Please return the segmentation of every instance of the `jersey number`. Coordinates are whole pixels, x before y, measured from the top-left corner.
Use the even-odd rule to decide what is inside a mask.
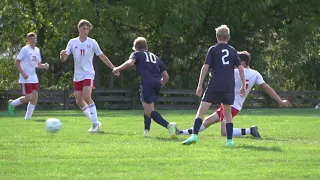
[[[146,62],[150,62],[151,60],[152,63],[156,63],[156,57],[153,53],[149,53],[149,54],[145,52],[144,53],[146,56]]]
[[[229,61],[226,61],[225,58],[229,56],[229,51],[227,49],[223,49],[222,52],[226,52],[227,53],[223,56],[222,57],[222,61],[223,65],[229,64]]]
[[[81,56],[85,56],[85,49],[80,49],[80,52]]]
[[[246,89],[248,89],[249,81],[250,80],[246,80],[245,85],[246,85]]]

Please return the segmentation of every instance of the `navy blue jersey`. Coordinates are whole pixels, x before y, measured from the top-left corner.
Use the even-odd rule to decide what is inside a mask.
[[[239,56],[238,55],[236,50],[231,46],[227,44],[221,43],[219,43],[215,45],[210,47],[207,54],[205,64],[209,65],[211,69],[211,76],[212,76],[209,81],[208,88],[209,88],[213,91],[230,92],[234,92],[235,83],[234,74],[234,66],[239,67],[237,66],[241,65]]]
[[[130,59],[135,59],[136,69],[139,73],[141,80],[141,84],[148,83],[161,83],[162,76],[161,75],[162,72],[167,70],[167,68],[163,62],[155,55],[151,52],[143,51],[136,51],[131,54]]]

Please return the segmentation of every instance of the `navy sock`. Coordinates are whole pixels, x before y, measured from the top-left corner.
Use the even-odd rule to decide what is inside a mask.
[[[196,120],[195,118],[193,130],[193,134],[199,135],[198,134],[199,130],[202,124],[202,119],[201,118],[197,118]]]
[[[151,118],[144,114],[144,128],[145,130],[149,130],[150,131],[151,122]]]
[[[226,123],[226,131],[227,139],[232,139],[233,131],[233,123]]]
[[[167,128],[167,127],[169,123],[164,119],[163,118],[157,111],[152,111],[150,115],[150,116],[155,122],[164,127]]]

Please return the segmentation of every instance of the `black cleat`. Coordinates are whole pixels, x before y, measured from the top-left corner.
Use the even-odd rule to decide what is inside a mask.
[[[252,126],[251,125],[250,132],[252,136],[257,138],[261,138],[261,136],[258,130],[258,128],[255,124],[254,126]]]

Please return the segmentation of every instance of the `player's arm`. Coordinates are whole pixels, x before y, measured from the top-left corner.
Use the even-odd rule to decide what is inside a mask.
[[[275,92],[273,88],[266,83],[262,83],[264,84],[261,84],[261,86],[268,95],[274,99],[282,106],[288,107],[290,103],[290,102],[286,100],[282,100],[279,95]]]
[[[64,62],[67,60],[68,56],[66,53],[67,50],[62,50],[60,53],[60,59],[63,63]]]
[[[204,64],[201,69],[200,75],[198,83],[198,87],[202,87],[203,85],[204,80],[207,74],[209,67],[209,65],[208,64]]]
[[[47,63],[41,64],[43,63],[37,63],[36,66],[36,68],[41,69],[49,69],[49,64]]]
[[[121,65],[117,67],[116,66],[113,70],[113,72],[125,70],[133,66],[134,66],[134,65],[136,61],[135,59],[131,58],[130,59],[126,61]]]
[[[162,72],[161,73],[162,78],[161,81],[162,86],[163,88],[168,81],[169,79],[169,76],[166,70]]]
[[[102,61],[112,70],[115,68],[111,61],[108,59],[108,57],[103,54],[99,55],[100,60]]]
[[[23,77],[24,79],[28,79],[28,75],[26,74],[25,73],[21,67],[21,60],[17,59],[16,59],[15,63],[16,61],[16,66],[19,72]]]
[[[245,83],[246,81],[245,80],[244,67],[241,65],[238,66],[240,77],[241,77],[242,85],[241,89],[240,90],[240,95],[244,96],[245,94],[245,89],[246,91],[245,87]]]

